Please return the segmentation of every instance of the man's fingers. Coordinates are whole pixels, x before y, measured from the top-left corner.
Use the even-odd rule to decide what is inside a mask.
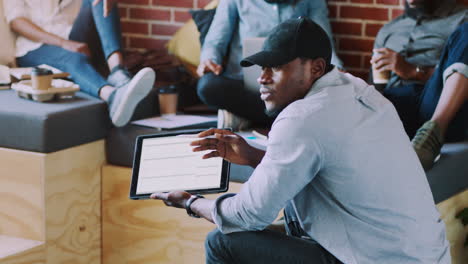
[[[224,135],[228,134],[232,135],[236,135],[236,134],[228,130],[223,129],[211,128],[211,129],[204,131],[200,132],[198,135],[199,138],[204,137],[211,136],[217,134],[224,134]]]
[[[214,151],[212,152],[211,152],[207,154],[206,154],[201,158],[203,159],[207,159],[216,157],[220,157],[220,153],[218,151]]]
[[[239,141],[238,135],[237,137],[236,135],[222,134],[216,133],[215,135],[218,140],[223,142],[230,143],[235,143]]]
[[[198,152],[208,150],[217,150],[218,145],[204,145],[206,146],[201,146],[197,147],[192,150],[194,152]]]
[[[384,67],[391,64],[391,61],[388,59],[383,59],[381,60],[380,60],[376,63],[374,64],[374,68],[378,70],[382,69]]]
[[[168,195],[170,194],[167,193],[154,193],[150,195],[150,197],[151,199],[166,200],[168,199]]]
[[[190,146],[201,146],[212,145],[216,145],[218,143],[218,139],[212,138],[204,138],[204,139],[192,141],[190,144]]]
[[[219,75],[221,71],[221,66],[217,64],[210,60],[208,60],[207,63],[207,67],[213,72],[217,75]]]

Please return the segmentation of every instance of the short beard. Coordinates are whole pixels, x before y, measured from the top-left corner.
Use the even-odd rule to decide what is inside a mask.
[[[271,110],[265,109],[265,111],[264,111],[267,116],[271,118],[275,118],[282,112],[285,107],[279,107]]]

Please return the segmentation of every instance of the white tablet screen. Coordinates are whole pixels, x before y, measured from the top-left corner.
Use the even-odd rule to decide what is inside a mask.
[[[209,152],[192,152],[193,147],[189,145],[196,138],[185,136],[171,136],[169,137],[163,137],[143,139],[142,143],[138,181],[136,190],[136,194],[141,194],[170,191],[175,190],[193,190],[215,188],[219,188],[221,184],[223,158],[218,158],[202,159],[202,156]]]

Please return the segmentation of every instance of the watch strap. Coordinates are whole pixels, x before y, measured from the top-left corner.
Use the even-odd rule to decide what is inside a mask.
[[[189,216],[196,218],[201,218],[191,210],[191,206],[193,202],[200,198],[205,198],[201,195],[200,195],[196,194],[198,195],[193,195],[186,201],[185,206],[186,211]]]

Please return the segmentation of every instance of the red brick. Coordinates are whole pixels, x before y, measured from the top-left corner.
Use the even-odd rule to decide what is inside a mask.
[[[341,6],[340,9],[340,17],[343,18],[352,18],[368,20],[377,20],[388,21],[389,17],[388,14],[388,10],[384,8],[377,8],[363,7],[345,6]]]
[[[152,5],[155,6],[163,6],[178,7],[193,8],[194,6],[194,0],[152,0]]]
[[[392,9],[391,16],[392,20],[393,19],[403,14],[404,12],[404,10],[402,9]]]
[[[129,37],[129,47],[132,48],[152,49],[157,49],[164,48],[165,44],[169,41],[166,40],[154,39],[147,38]]]
[[[340,37],[339,40],[339,50],[348,51],[356,51],[371,52],[373,47],[373,40],[366,39],[350,38],[344,37]]]
[[[198,0],[197,6],[198,8],[202,8],[206,6],[206,5],[212,1],[213,0]]]
[[[361,66],[361,56],[359,55],[349,54],[345,54],[339,53],[338,55],[340,59],[342,59],[344,63],[344,67],[347,68],[360,68]]]
[[[373,0],[353,0],[350,2],[355,3],[373,3]]]
[[[122,30],[125,33],[130,33],[143,34],[147,35],[149,32],[149,27],[147,23],[135,22],[131,22],[123,21],[121,22]]]
[[[328,0],[328,2],[345,2],[349,0],[347,0]]]
[[[159,35],[172,36],[180,27],[181,26],[156,24],[157,25],[152,25],[152,35]]]
[[[358,69],[360,70],[349,70],[349,74],[350,73],[355,76],[360,78],[367,82],[369,75],[369,70],[367,69],[368,70],[362,69]]]
[[[365,29],[365,34],[366,36],[375,37],[380,29],[383,25],[384,24],[366,24]]]
[[[119,4],[126,4],[143,5],[149,5],[150,0],[118,0]]]
[[[334,34],[356,35],[361,35],[362,33],[362,29],[361,31],[362,26],[360,23],[344,22],[340,22],[334,21],[336,22],[331,22],[332,29]]]
[[[157,20],[170,21],[171,15],[169,10],[161,10],[151,9],[135,8],[131,8],[130,11],[130,18],[138,19]]]
[[[338,7],[333,5],[329,5],[328,7],[329,13],[329,17],[332,18],[337,18],[338,14]]]
[[[399,0],[376,0],[377,5],[378,4],[393,5],[397,5],[401,4],[399,2]]]
[[[185,22],[190,19],[192,18],[190,13],[187,12],[189,11],[175,11],[174,14],[174,20],[178,22]]]
[[[467,5],[468,7],[468,0],[459,0],[456,2],[463,5]]]
[[[121,18],[127,18],[127,8],[125,8],[119,7],[119,14]]]
[[[363,68],[368,69],[370,69],[371,65],[370,61],[371,59],[371,55],[364,55],[363,58]]]

